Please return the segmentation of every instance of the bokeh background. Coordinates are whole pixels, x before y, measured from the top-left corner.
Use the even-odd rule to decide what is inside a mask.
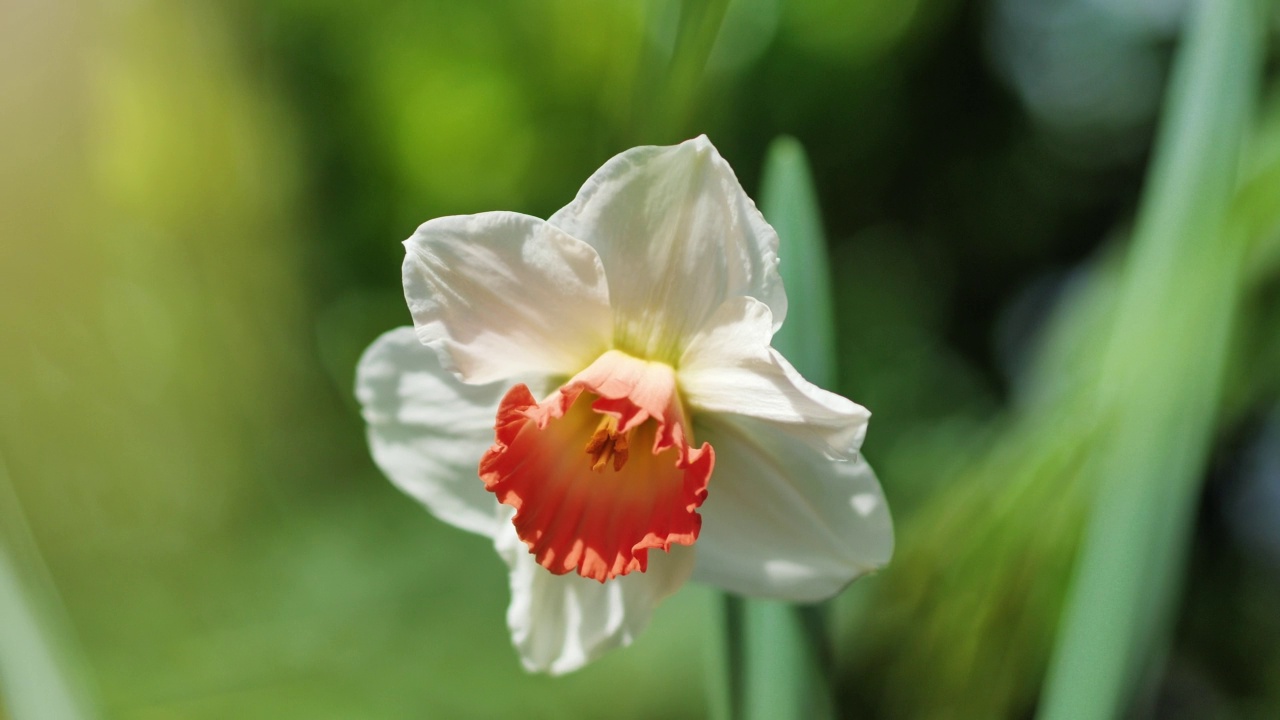
[[[899,551],[890,568],[856,585],[832,605],[840,711],[856,718],[1027,718],[1035,711],[1095,484],[1083,460],[1095,429],[1078,409],[1111,306],[1117,266],[1142,193],[1171,63],[1191,3],[1184,0],[732,0],[704,65],[686,63],[689,3],[582,0],[405,1],[4,0],[0,5],[0,545],[0,698],[13,720],[71,715],[18,713],[19,683],[49,667],[87,718],[702,718],[709,712],[705,669],[714,663],[713,592],[690,586],[666,603],[636,645],[562,680],[523,675],[505,633],[506,571],[486,541],[441,524],[385,481],[370,461],[352,388],[355,359],[381,331],[410,322],[399,290],[400,241],[431,217],[503,208],[548,217],[607,157],[628,147],[708,134],[755,195],[769,142],[787,133],[807,149],[830,246],[842,392],[874,411],[865,453],[878,470],[897,522]],[[1248,220],[1250,254],[1183,580],[1177,587],[1175,628],[1141,686],[1133,712],[1164,718],[1280,718],[1280,216],[1280,108],[1274,51],[1265,65],[1233,212]],[[1276,39],[1275,12],[1258,31]]]

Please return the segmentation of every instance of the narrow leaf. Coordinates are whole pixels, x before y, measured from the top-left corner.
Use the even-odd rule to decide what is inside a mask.
[[[1127,711],[1141,680],[1165,639],[1220,401],[1224,360],[1244,276],[1245,234],[1227,226],[1227,210],[1235,188],[1241,142],[1256,93],[1259,56],[1255,7],[1250,0],[1208,0],[1195,3],[1174,68],[1161,129],[1122,280],[1121,296],[1097,392],[1097,424],[1103,439],[1087,463],[1101,485],[1088,525],[1047,679],[1040,717],[1049,720],[1087,720],[1119,717]]]
[[[28,572],[21,572],[16,560],[24,556],[33,558],[23,566],[40,565],[2,458],[0,460],[0,542],[0,717],[7,715],[14,720],[88,720],[93,717],[85,688],[74,668],[79,664],[70,661],[73,655],[61,623],[55,623],[57,604],[46,574],[39,568],[24,567]],[[29,549],[24,553],[13,552],[18,547]]]

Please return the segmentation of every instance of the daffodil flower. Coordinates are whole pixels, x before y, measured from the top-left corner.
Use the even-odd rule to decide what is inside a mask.
[[[778,238],[708,139],[700,137],[675,146],[633,148],[611,159],[587,181],[573,202],[546,221],[509,211],[445,217],[426,222],[407,240],[402,282],[415,327],[392,330],[373,343],[359,363],[357,385],[374,459],[391,480],[445,522],[491,538],[510,570],[511,602],[506,620],[526,669],[566,673],[629,641],[646,626],[655,605],[691,577],[745,595],[809,602],[829,598],[858,576],[887,563],[894,545],[890,517],[876,477],[858,453],[869,415],[865,408],[807,382],[769,343],[786,314],[786,298],[777,269]]]

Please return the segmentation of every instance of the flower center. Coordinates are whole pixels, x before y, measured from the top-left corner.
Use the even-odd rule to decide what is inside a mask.
[[[629,453],[629,441],[630,431],[618,433],[618,421],[614,416],[605,415],[601,420],[594,433],[586,444],[585,451],[591,458],[590,468],[596,472],[602,472],[611,461],[615,472],[621,471],[626,464]]]
[[[692,447],[672,368],[665,364],[642,361],[615,350],[606,353],[540,404],[525,385],[516,385],[503,397],[495,425],[495,442],[480,463],[479,476],[501,502],[517,509],[512,524],[541,565],[557,574],[572,572],[601,581],[647,568],[648,549],[668,550],[672,544],[693,544],[702,524],[697,510],[706,496],[706,487],[715,461],[711,446]]]

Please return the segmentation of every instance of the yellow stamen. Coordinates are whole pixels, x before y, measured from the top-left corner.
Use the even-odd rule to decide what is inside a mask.
[[[614,471],[620,471],[626,464],[629,453],[629,432],[620,434],[617,430],[617,422],[616,418],[606,415],[602,419],[594,433],[586,445],[585,451],[591,458],[591,467],[593,471],[602,472],[612,459]]]

